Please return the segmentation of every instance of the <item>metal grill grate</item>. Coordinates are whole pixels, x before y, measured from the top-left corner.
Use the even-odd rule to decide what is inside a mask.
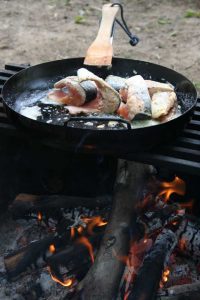
[[[171,144],[161,146],[154,149],[145,153],[141,153],[127,154],[126,158],[131,160],[135,160],[146,163],[161,167],[165,167],[173,170],[178,172],[184,172],[193,174],[200,175],[200,99],[198,99],[197,105],[194,112],[192,120],[187,125],[186,129],[183,130],[181,135]],[[24,137],[26,135],[18,129],[10,122],[5,113],[3,107],[1,94],[0,97],[0,132],[3,132],[7,134]],[[27,65],[5,64],[5,70],[0,70],[0,94],[4,83],[10,77],[17,72],[27,67]]]

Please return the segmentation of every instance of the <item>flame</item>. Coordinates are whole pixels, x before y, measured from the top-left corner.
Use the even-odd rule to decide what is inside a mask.
[[[186,188],[185,183],[183,180],[176,176],[174,180],[171,182],[163,182],[162,181],[161,186],[163,189],[159,194],[159,196],[164,196],[164,201],[167,202],[170,198],[171,194],[175,193],[182,196],[185,195]]]
[[[170,271],[168,268],[164,270],[162,274],[162,278],[160,282],[160,288],[163,288],[165,283],[169,280]]]
[[[96,217],[86,218],[82,218],[83,221],[87,224],[88,224],[88,225],[87,229],[89,234],[91,235],[95,232],[93,232],[94,227],[98,226],[96,227],[104,226],[108,223],[102,219],[101,216],[94,216]]]
[[[72,278],[68,278],[64,279],[64,281],[59,280],[58,278],[53,275],[49,266],[47,268],[51,276],[52,280],[58,283],[63,286],[68,287],[69,287],[73,284],[74,280]]]
[[[38,221],[41,221],[42,219],[42,213],[40,212],[39,211],[37,215]]]
[[[83,244],[88,250],[92,263],[94,263],[93,247],[92,246],[88,239],[85,237],[83,236],[77,239],[77,243]]]
[[[55,244],[51,244],[49,247],[49,251],[52,253],[55,253],[56,249],[54,245]]]

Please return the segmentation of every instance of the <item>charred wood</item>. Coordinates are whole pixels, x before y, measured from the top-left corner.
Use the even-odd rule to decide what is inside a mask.
[[[84,272],[84,276],[92,264],[91,253],[89,253],[88,248],[83,244],[78,242],[78,238],[73,244],[69,245],[63,250],[55,254],[48,258],[47,263],[50,268],[53,275],[57,277],[58,279],[62,281],[63,279],[63,275],[68,276],[72,274],[82,279],[81,277]],[[92,236],[86,238],[94,250],[99,247],[101,239],[102,239],[102,233],[99,233]],[[67,272],[63,274],[60,270],[61,268],[62,270],[64,266],[67,270]]]
[[[95,197],[79,197],[63,195],[39,195],[23,194],[19,194],[12,203],[9,208],[14,217],[17,218],[23,217],[31,213],[46,212],[51,211],[55,209],[62,208],[73,208],[81,206],[90,208],[103,207],[111,203],[111,197],[106,195],[99,197],[93,198]]]
[[[43,239],[44,240],[35,241],[31,243],[27,246],[20,249],[8,255],[4,258],[5,267],[7,272],[8,279],[12,279],[16,277],[23,272],[24,272],[32,265],[36,264],[37,260],[40,256],[44,256],[50,245],[55,242],[57,238],[53,235],[49,235],[49,236]]]
[[[178,230],[179,232],[180,237],[179,241],[178,246],[179,249],[182,254],[188,255],[193,257],[193,259],[199,260],[200,256],[200,226],[198,222],[191,221],[187,219],[184,219],[181,225]]]
[[[157,296],[157,300],[195,300],[199,299],[200,291],[200,283],[199,281],[194,283],[181,285],[175,286],[169,287],[171,288],[165,289],[162,293],[162,294]]]
[[[121,256],[127,255],[129,249],[130,233],[129,229],[132,223],[135,208],[139,200],[141,200],[143,188],[150,173],[150,168],[149,166],[137,163],[124,161],[120,161],[119,164],[118,173],[114,195],[114,203],[110,219],[106,228],[105,234],[96,258],[94,263],[85,277],[82,282],[78,285],[77,292],[73,299],[101,300],[103,299],[110,300],[116,298],[120,281],[125,265],[119,258]]]
[[[145,258],[142,266],[139,271],[137,276],[134,282],[130,293],[127,300],[150,300],[155,299],[162,273],[165,265],[168,261],[171,254],[177,243],[177,238],[176,234],[172,231],[168,229],[164,229],[162,233],[158,235],[158,236],[153,246]]]

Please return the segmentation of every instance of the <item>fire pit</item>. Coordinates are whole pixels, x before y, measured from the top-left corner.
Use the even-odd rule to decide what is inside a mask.
[[[90,149],[77,149],[79,153],[69,154],[58,141],[51,138],[43,140],[35,136],[30,137],[23,131],[13,126],[2,111],[0,127],[4,141],[1,151],[2,167],[7,172],[1,182],[4,207],[0,229],[1,234],[0,261],[0,295],[2,299],[159,299],[166,300],[183,299],[183,294],[187,294],[184,299],[198,299],[200,289],[198,260],[200,255],[199,247],[200,243],[198,195],[199,195],[198,178],[200,168],[199,155],[199,134],[200,130],[199,113],[200,106],[198,102],[193,118],[178,139],[170,144],[159,147],[147,153],[129,153],[120,160],[114,157],[91,153]],[[13,73],[20,70],[24,66],[8,65],[1,72],[1,85]],[[155,165],[156,169],[140,163],[130,162],[134,160]]]

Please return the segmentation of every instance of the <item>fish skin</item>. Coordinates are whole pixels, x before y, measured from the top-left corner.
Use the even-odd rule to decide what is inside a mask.
[[[113,75],[108,75],[105,80],[111,87],[119,92],[120,88],[121,89],[127,88],[126,79],[126,78],[121,77]]]
[[[152,104],[151,102],[152,110],[152,117],[153,119],[157,119],[164,116],[168,114],[171,109],[175,106],[177,98],[175,92],[156,92],[158,93],[154,93],[152,97]]]
[[[61,104],[68,105],[81,106],[85,103],[86,99],[86,93],[79,83],[78,81],[78,77],[76,76],[69,76],[59,81],[54,84],[55,89],[48,94],[48,98]],[[62,88],[66,88],[66,91],[62,90]]]
[[[120,104],[121,100],[119,93],[115,90],[106,82],[101,78],[97,76],[91,72],[84,68],[82,68],[77,71],[79,81],[81,82],[85,81],[90,80],[95,82],[98,88],[102,98],[102,112],[107,113],[112,113],[116,112]]]
[[[127,105],[129,113],[128,116],[129,120],[136,119],[146,119],[151,118],[152,113],[151,112],[151,100],[146,83],[142,76],[138,75],[128,78],[127,80],[128,88]]]

